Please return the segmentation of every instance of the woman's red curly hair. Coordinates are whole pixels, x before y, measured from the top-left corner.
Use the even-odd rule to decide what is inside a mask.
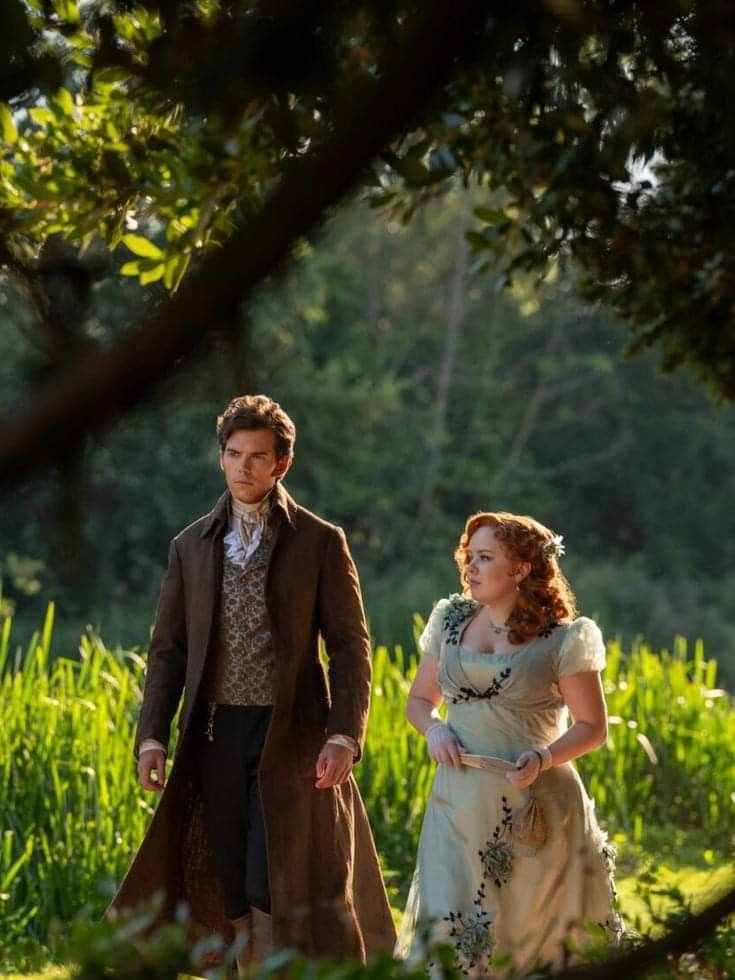
[[[506,555],[511,561],[528,562],[531,566],[529,574],[521,581],[516,605],[507,622],[510,627],[508,638],[512,644],[526,643],[554,623],[572,619],[577,615],[576,597],[569,583],[559,567],[557,557],[544,555],[543,546],[554,538],[554,533],[531,517],[502,512],[479,512],[468,519],[454,554],[465,594],[469,591],[466,580],[467,554],[470,539],[481,525],[492,528]]]

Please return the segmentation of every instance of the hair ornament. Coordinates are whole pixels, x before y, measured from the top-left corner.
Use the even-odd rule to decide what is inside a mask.
[[[542,549],[543,556],[548,559],[553,557],[558,558],[565,554],[565,547],[563,543],[563,536],[557,534],[543,544]]]

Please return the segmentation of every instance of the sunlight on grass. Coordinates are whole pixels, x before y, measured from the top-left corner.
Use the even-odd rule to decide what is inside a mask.
[[[735,884],[735,868],[731,864],[712,868],[685,866],[674,868],[659,866],[657,875],[658,883],[653,890],[652,905],[655,915],[662,916],[673,909],[675,904],[670,896],[655,894],[670,888],[678,888],[683,894],[686,901],[691,901],[692,912],[698,913],[715,901],[729,888]],[[638,876],[619,878],[617,885],[622,912],[627,926],[643,932],[660,933],[661,928],[651,923],[650,913],[638,890],[640,886]]]
[[[70,974],[68,969],[59,967],[49,967],[41,972],[37,972],[29,974],[21,974],[17,973],[9,974],[4,973],[0,975],[0,980],[68,980]]]
[[[137,787],[130,749],[139,708],[144,664],[137,650],[111,650],[93,633],[83,635],[76,658],[52,654],[53,609],[50,605],[44,625],[23,656],[11,644],[9,619],[0,633],[0,676],[6,737],[0,747],[0,825],[30,829],[22,835],[8,828],[0,837],[0,893],[0,967],[37,970],[53,956],[69,959],[50,939],[54,919],[68,925],[83,907],[92,920],[103,908],[150,821],[151,806]],[[717,663],[705,657],[700,643],[690,651],[680,639],[672,653],[655,654],[639,641],[628,652],[610,642],[605,681],[612,733],[607,748],[579,760],[579,770],[596,803],[603,827],[618,850],[617,881],[623,915],[630,929],[645,934],[676,905],[675,888],[696,913],[735,881],[735,868],[727,862],[732,849],[735,719],[732,698],[716,685]],[[373,657],[373,701],[367,747],[357,775],[379,849],[394,918],[399,923],[415,859],[419,829],[435,770],[422,743],[404,719],[404,704],[417,663],[414,653],[378,646]],[[0,980],[68,980],[69,969],[47,966],[39,973],[0,973]]]

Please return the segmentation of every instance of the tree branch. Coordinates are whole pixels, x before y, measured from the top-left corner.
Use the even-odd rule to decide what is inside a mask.
[[[701,913],[690,916],[677,924],[676,928],[657,940],[649,941],[629,952],[612,958],[596,966],[564,969],[551,975],[550,980],[617,980],[622,977],[633,978],[640,976],[642,972],[672,956],[678,956],[694,950],[698,944],[712,933],[720,922],[735,912],[735,889],[731,889]]]
[[[280,184],[262,210],[237,231],[221,251],[209,253],[181,289],[152,316],[135,327],[113,348],[80,357],[59,380],[36,394],[33,405],[15,423],[7,421],[0,432],[0,480],[18,479],[48,458],[69,450],[85,433],[109,421],[122,410],[138,403],[177,360],[193,352],[213,325],[230,322],[240,303],[287,259],[293,244],[349,192],[371,160],[408,126],[457,65],[471,60],[489,7],[469,0],[440,0],[401,29],[401,39],[387,50],[378,79],[363,79],[346,92],[335,110],[332,134],[320,148],[287,166]]]

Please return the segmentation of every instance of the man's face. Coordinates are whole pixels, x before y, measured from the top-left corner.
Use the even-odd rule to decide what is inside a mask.
[[[252,430],[238,429],[231,434],[220,456],[220,466],[224,473],[228,488],[234,498],[244,503],[255,503],[262,499],[274,486],[278,478],[284,476],[291,463],[291,457],[276,458],[276,435],[271,429],[258,429]]]

